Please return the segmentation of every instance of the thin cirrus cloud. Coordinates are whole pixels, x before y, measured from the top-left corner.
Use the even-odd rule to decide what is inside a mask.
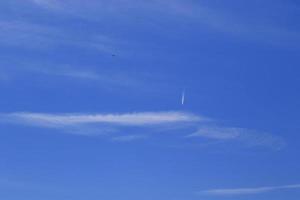
[[[78,68],[61,66],[59,67],[54,68],[46,67],[40,68],[36,67],[32,67],[27,69],[28,72],[36,73],[48,76],[51,76],[67,78],[79,80],[94,81],[101,83],[97,85],[102,86],[105,89],[118,87],[116,88],[131,88],[140,87],[145,85],[143,80],[142,80],[139,75],[139,79],[135,74],[130,74],[113,71],[103,71],[100,73],[90,70],[83,70]]]
[[[199,128],[198,129],[198,130],[191,134],[186,137],[191,138],[202,138],[211,140],[215,140],[227,142],[234,142],[242,144],[246,146],[252,147],[255,146],[260,146],[269,147],[273,149],[280,150],[286,145],[284,140],[281,137],[277,136],[267,133],[251,130],[244,128],[229,127],[215,126],[203,126]]]
[[[281,190],[294,189],[300,189],[300,184],[296,184],[294,185],[286,185],[282,186],[264,187],[248,188],[244,188],[226,189],[215,189],[198,192],[198,194],[216,196],[230,196],[247,195],[251,195],[264,193]]]
[[[145,133],[154,132],[154,134],[165,127],[172,127],[179,124],[185,127],[190,126],[196,123],[207,121],[208,119],[193,114],[173,111],[174,112],[146,112],[115,114],[58,114],[36,113],[13,113],[0,115],[0,121],[6,123],[45,128],[57,129],[67,134],[89,136],[94,136],[101,135],[106,136],[114,142],[129,142],[148,138]],[[136,131],[143,131],[143,133],[137,134]],[[131,130],[128,134],[126,130]]]
[[[115,39],[108,36],[97,33],[90,33],[80,34],[78,30],[77,35],[72,28],[57,26],[52,26],[44,24],[30,22],[19,20],[0,20],[0,43],[4,45],[14,46],[23,48],[36,49],[49,49],[61,46],[68,46],[87,49],[95,50],[99,52],[109,54],[122,52],[123,47],[129,44],[119,40]]]
[[[82,0],[68,0],[64,1],[50,0],[30,0],[34,3],[39,6],[58,12],[95,20],[101,19],[105,16],[110,15],[116,18],[120,18],[124,23],[124,18],[132,16],[136,14],[151,13],[151,12],[155,13],[154,19],[158,12],[162,16],[169,16],[175,21],[185,21],[197,23],[200,28],[250,39],[252,39],[274,44],[290,44],[299,40],[298,32],[286,29],[286,28],[276,24],[276,20],[272,19],[265,20],[267,21],[273,21],[273,23],[262,23],[261,21],[250,19],[240,16],[240,14],[225,9],[215,8],[214,4],[209,5],[204,5],[198,2],[177,0],[172,0],[160,1],[156,0],[144,1],[134,1],[129,0],[123,1],[118,0],[102,1],[91,1],[89,5],[82,7]]]
[[[192,114],[179,112],[140,112],[138,113],[112,114],[57,114],[35,113],[14,113],[3,115],[1,117],[7,119],[11,122],[16,123],[23,123],[29,125],[33,125],[49,127],[60,127],[77,125],[96,124],[102,124],[120,126],[133,126],[138,127],[149,126],[162,125],[176,123],[185,123],[198,122],[206,118],[198,116]]]
[[[38,127],[42,128],[55,129],[62,133],[75,135],[90,136],[105,136],[114,142],[129,142],[137,140],[148,139],[148,133],[170,132],[167,127],[171,127],[172,131],[176,131],[178,126],[183,127],[190,127],[202,122],[208,121],[207,118],[189,113],[181,112],[172,111],[168,112],[140,112],[117,114],[59,114],[37,113],[18,113],[0,114],[0,122],[8,124],[17,124],[27,126]]]
[[[0,82],[9,81],[19,81],[25,78],[29,79],[33,82],[41,79],[40,78],[49,80],[49,82],[54,83],[61,82],[61,83],[84,84],[89,84],[95,88],[99,88],[106,91],[112,91],[116,90],[121,91],[120,89],[125,89],[144,91],[146,87],[149,91],[153,88],[153,84],[160,84],[155,77],[151,77],[146,73],[142,72],[138,72],[127,70],[126,72],[115,69],[103,69],[99,71],[96,66],[86,66],[82,67],[66,65],[55,64],[43,64],[40,62],[27,62],[17,61],[11,64],[10,68],[6,67],[0,67],[1,74],[0,75]],[[149,80],[153,82],[152,86],[149,88]],[[147,78],[148,82],[145,82]]]
[[[3,21],[3,19],[0,23],[0,31],[1,29],[0,36],[1,36],[0,43],[7,45],[27,47],[34,48],[48,47],[57,42],[60,37],[62,42],[65,39],[61,33],[58,29],[49,26],[37,25],[39,24],[28,23],[23,21],[9,20]]]
[[[250,24],[240,19],[243,18],[236,16],[232,16],[224,11],[215,10],[213,6],[203,6],[198,3],[194,3],[191,1],[159,1],[158,0],[133,2],[138,5],[132,6],[132,1],[92,1],[88,5],[82,6],[82,0],[69,1],[45,0],[29,0],[32,4],[52,10],[56,10],[63,13],[70,13],[75,16],[82,16],[91,19],[103,19],[103,16],[113,16],[114,18],[121,19],[123,23],[131,24],[131,19],[124,19],[129,16],[135,17],[136,14],[152,14],[154,24],[159,21],[165,16],[177,23],[180,20],[197,23],[200,28],[210,31],[214,31],[271,43],[280,44],[293,44],[299,41],[299,35],[297,31],[289,30],[279,26],[265,24],[253,23]],[[59,46],[68,46],[94,50],[102,53],[109,54],[135,55],[137,51],[134,46],[135,42],[128,39],[117,39],[112,36],[101,33],[92,27],[88,27],[88,31],[75,30],[71,26],[51,25],[39,22],[35,23],[34,21],[28,20],[24,16],[24,20],[16,19],[4,20],[0,21],[0,40],[1,44],[26,48],[30,48],[47,49]],[[165,31],[156,31],[163,34]],[[127,49],[134,49],[129,51]],[[157,16],[160,16],[158,20]]]
[[[127,142],[137,140],[146,139],[148,135],[142,134],[137,134],[136,131],[142,131],[143,133],[174,132],[183,134],[182,139],[191,139],[195,140],[200,139],[207,139],[216,141],[220,141],[225,144],[226,143],[233,142],[248,147],[266,147],[275,150],[281,150],[285,145],[284,140],[278,136],[240,128],[233,128],[210,125],[214,120],[206,117],[190,113],[172,111],[168,112],[138,112],[118,114],[70,114],[66,113],[62,114],[36,113],[16,113],[0,114],[0,121],[7,123],[46,128],[53,128],[61,130],[66,133],[81,135],[94,135],[105,134],[110,136],[112,141]],[[130,134],[115,135],[121,132],[128,132],[127,129],[130,129]],[[198,130],[191,134],[187,133],[193,129]]]

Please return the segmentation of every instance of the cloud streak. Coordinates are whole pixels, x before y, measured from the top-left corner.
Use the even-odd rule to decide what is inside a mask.
[[[60,77],[73,79],[100,82],[96,85],[105,89],[118,88],[135,88],[140,87],[146,85],[144,81],[142,80],[141,75],[137,76],[136,74],[125,72],[127,73],[119,72],[115,71],[117,70],[112,70],[108,71],[102,70],[101,73],[92,70],[75,67],[69,67],[63,66],[51,67],[28,67],[27,70],[29,72],[36,73],[48,76],[52,76],[60,78]]]
[[[274,149],[280,150],[281,149],[285,146],[285,143],[283,139],[277,136],[276,136],[266,133],[256,131],[243,128],[228,127],[214,126],[204,126],[199,128],[196,132],[195,132],[186,137],[191,138],[201,138],[213,140],[217,140],[227,142],[233,141],[244,144],[244,145],[252,147],[253,146],[261,146],[270,147]]]
[[[244,188],[226,189],[219,189],[207,190],[199,192],[199,194],[205,195],[220,196],[231,196],[246,195],[250,195],[263,193],[275,191],[279,190],[294,189],[300,189],[300,184],[297,184],[293,185],[288,185],[280,186],[266,187],[248,188]]]
[[[86,32],[82,31],[74,31],[73,28],[68,27],[56,26],[17,20],[0,20],[0,43],[6,45],[22,48],[36,49],[40,49],[47,50],[55,47],[62,46],[66,46],[80,48],[89,49],[108,54],[116,53],[120,53],[122,48],[128,44],[105,35],[100,34],[91,32],[87,34]]]
[[[275,150],[281,150],[285,145],[284,140],[280,137],[265,133],[239,128],[221,127],[209,125],[213,120],[202,116],[184,112],[171,111],[169,112],[137,112],[117,114],[115,113],[99,114],[72,114],[66,113],[60,114],[38,113],[29,113],[31,112],[0,114],[0,121],[8,123],[45,128],[53,128],[67,133],[79,135],[109,135],[112,141],[125,142],[142,139],[150,133],[160,133],[164,132],[168,133],[172,132],[183,135],[181,138],[197,140],[196,138],[220,141],[225,144],[230,142],[248,147],[260,147],[269,148]],[[191,131],[197,129],[194,133],[188,135],[187,131]],[[122,132],[122,135],[117,134]]]
[[[206,119],[199,116],[187,113],[177,112],[142,112],[138,113],[112,114],[57,114],[35,113],[15,113],[3,115],[1,116],[15,123],[23,123],[29,125],[46,126],[55,127],[59,127],[76,125],[97,124],[102,124],[122,126],[136,126],[140,127],[145,126],[150,126],[163,125],[175,123],[185,123],[198,122]]]
[[[235,13],[230,10],[217,8],[213,3],[207,6],[200,2],[196,3],[192,1],[173,0],[157,1],[159,0],[141,1],[124,0],[96,1],[91,1],[89,5],[82,6],[82,0],[68,0],[59,2],[54,0],[30,0],[35,4],[48,9],[61,13],[89,19],[97,21],[103,19],[103,16],[112,16],[121,19],[124,23],[124,19],[134,17],[137,13],[141,16],[144,14],[152,14],[152,19],[156,20],[156,17],[159,13],[160,19],[164,16],[171,17],[175,21],[186,21],[196,23],[199,27],[209,30],[255,40],[264,41],[268,43],[277,44],[286,43],[290,44],[294,41],[299,41],[298,31],[289,30],[284,27],[276,26],[276,22],[267,24],[262,22],[259,17],[255,21],[251,23],[252,19],[243,18],[239,13]],[[266,16],[259,16],[262,18]]]
[[[50,47],[59,37],[63,40],[61,32],[54,28],[47,26],[40,25],[29,23],[22,21],[17,21],[12,20],[8,21],[0,21],[0,31],[1,29],[0,36],[1,38],[0,43],[7,45],[18,46],[34,48],[40,48],[45,46]]]

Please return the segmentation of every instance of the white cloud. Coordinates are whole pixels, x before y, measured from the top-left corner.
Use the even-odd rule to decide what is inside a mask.
[[[205,119],[205,118],[191,114],[187,113],[177,112],[142,112],[138,113],[112,114],[57,114],[35,113],[15,113],[3,115],[1,116],[15,123],[22,123],[30,125],[58,127],[89,124],[101,124],[123,126],[151,126],[168,124],[177,123],[186,123],[197,122]]]
[[[260,146],[269,147],[278,150],[282,149],[285,145],[285,143],[283,139],[277,136],[276,136],[266,133],[255,131],[243,128],[228,127],[214,126],[202,126],[194,133],[186,137],[193,138],[205,138],[214,140],[227,141],[227,142],[231,141],[235,141],[235,142],[244,144],[244,145],[252,147],[253,146]]]
[[[300,184],[296,184],[296,185],[275,186],[276,187],[266,187],[248,188],[244,188],[226,189],[219,189],[207,190],[199,192],[199,194],[209,195],[224,196],[244,195],[256,194],[270,192],[278,190],[289,189],[300,189]]]
[[[183,138],[189,138],[195,140],[199,138],[222,141],[225,144],[231,142],[238,145],[240,144],[247,147],[261,147],[276,150],[282,149],[285,145],[284,140],[280,137],[265,133],[239,128],[234,128],[213,126],[209,126],[212,120],[202,116],[184,112],[170,111],[172,112],[138,112],[118,114],[70,114],[66,113],[62,114],[36,113],[12,113],[0,115],[0,121],[12,123],[39,127],[44,128],[54,128],[62,131],[68,133],[80,135],[109,135],[113,141],[130,141],[145,138],[145,134],[154,133],[169,133],[174,132],[183,134]],[[202,127],[192,134],[186,133],[200,126]],[[143,132],[140,134],[136,132]],[[122,132],[122,135],[118,134]]]
[[[25,70],[31,73],[36,73],[48,76],[53,76],[73,79],[80,80],[94,81],[98,82],[97,87],[103,87],[103,89],[120,88],[133,88],[146,86],[145,82],[141,79],[142,75],[137,76],[136,74],[133,74],[114,71],[113,70],[109,71],[102,70],[101,73],[91,70],[87,69],[83,69],[83,67],[76,67],[60,66],[52,67],[46,66],[42,67],[38,67],[39,65],[35,67],[27,67]],[[84,67],[87,68],[89,67]]]
[[[43,26],[35,24],[23,22],[24,21],[0,21],[0,41],[2,44],[15,46],[36,47],[40,48],[45,46],[49,46],[54,43],[54,42],[57,38],[62,37],[61,32],[54,28],[47,26]]]
[[[199,28],[210,30],[250,39],[276,44],[280,44],[284,43],[291,44],[296,41],[298,42],[299,40],[298,32],[286,29],[286,27],[276,26],[276,21],[273,19],[263,20],[259,20],[260,18],[264,19],[267,16],[258,16],[257,19],[252,19],[243,18],[240,13],[236,13],[231,10],[216,8],[213,3],[207,6],[205,2],[198,2],[179,0],[167,0],[163,1],[155,0],[142,1],[124,0],[102,0],[104,1],[91,0],[89,3],[82,6],[84,4],[82,0],[67,0],[63,1],[49,0],[31,0],[36,4],[58,12],[71,15],[94,20],[100,20],[104,18],[103,16],[112,16],[121,20],[132,17],[136,17],[136,15],[143,16],[140,14],[152,14],[150,19],[162,19],[162,17],[167,16],[175,21],[179,20],[182,22],[186,21],[198,24]],[[263,23],[263,21],[273,21],[273,23]]]
[[[180,112],[139,112],[137,113],[111,114],[57,114],[35,113],[13,113],[0,115],[0,121],[5,123],[18,124],[43,128],[53,128],[68,134],[88,136],[100,136],[100,135],[109,137],[112,141],[119,142],[129,142],[134,140],[147,139],[145,133],[150,133],[149,130],[153,133],[159,132],[167,127],[171,127],[179,125],[186,127],[207,120],[203,117],[192,114]],[[176,130],[174,127],[173,131]],[[136,133],[141,132],[143,133]]]
[[[234,128],[229,128],[211,127],[201,127],[194,133],[189,136],[190,137],[202,137],[211,139],[226,140],[231,140],[240,137],[244,129]]]
[[[82,35],[79,31],[75,32],[72,28],[66,26],[62,27],[23,21],[9,20],[0,20],[0,43],[11,46],[15,46],[23,48],[42,49],[47,49],[63,45],[80,48],[90,49],[107,54],[121,54],[123,47],[129,44],[127,43],[123,43],[122,40],[119,40],[102,35],[98,33],[90,33]]]

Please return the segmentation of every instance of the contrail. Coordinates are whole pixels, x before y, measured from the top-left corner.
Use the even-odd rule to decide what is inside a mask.
[[[182,93],[182,97],[181,102],[183,106],[185,102],[185,89]]]

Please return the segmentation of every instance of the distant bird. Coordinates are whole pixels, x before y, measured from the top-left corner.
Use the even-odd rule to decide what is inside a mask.
[[[182,93],[182,95],[181,102],[183,106],[185,102],[185,89]]]
[[[112,53],[112,57],[115,57],[117,55],[113,54]]]

